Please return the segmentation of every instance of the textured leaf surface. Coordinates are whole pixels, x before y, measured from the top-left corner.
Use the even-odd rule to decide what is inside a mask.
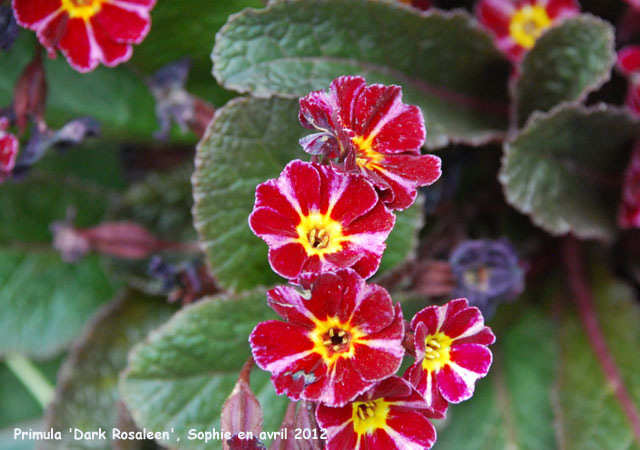
[[[255,291],[236,299],[216,297],[202,301],[179,312],[165,325],[153,332],[148,339],[134,348],[120,386],[122,395],[138,426],[156,430],[168,430],[172,428],[180,439],[179,448],[221,448],[220,440],[207,443],[198,440],[188,441],[186,437],[188,430],[207,431],[214,427],[220,430],[220,414],[223,403],[237,381],[240,369],[250,354],[248,336],[257,323],[275,317],[267,305],[264,291]],[[278,429],[288,402],[285,397],[277,397],[266,373],[255,370],[251,377],[253,390],[260,401],[264,412],[264,431],[274,431]]]
[[[614,387],[606,379],[602,368],[579,320],[574,315],[566,314],[560,332],[561,362],[558,377],[558,388],[557,411],[559,435],[566,450],[587,450],[608,449],[617,450],[640,449],[640,442],[635,441],[630,424],[614,394]],[[594,292],[597,317],[608,347],[616,364],[636,410],[640,410],[640,380],[638,376],[640,365],[637,353],[640,342],[640,308],[631,289],[619,282],[604,281]]]
[[[536,43],[535,47],[525,55],[521,68],[521,75],[515,85],[515,96],[517,104],[517,115],[518,125],[522,125],[534,110],[547,111],[563,101],[582,100],[590,92],[598,88],[609,79],[611,70],[616,60],[613,29],[608,23],[591,16],[583,15],[566,21],[545,33]]]
[[[553,415],[551,399],[551,390],[555,372],[557,351],[554,340],[555,331],[552,322],[537,313],[528,313],[527,317],[521,318],[512,326],[499,335],[497,344],[491,347],[494,354],[494,363],[488,378],[478,381],[474,397],[459,405],[450,405],[447,423],[444,429],[438,432],[438,438],[434,450],[481,450],[510,449],[533,450],[556,448],[553,426]]]
[[[640,128],[639,123],[622,110],[602,105],[586,108],[566,103],[546,114],[535,114],[524,130],[506,145],[500,177],[508,202],[521,212],[529,215],[534,223],[555,235],[571,232],[582,238],[609,238],[615,229],[615,213],[619,196],[619,181],[629,156],[628,145]]]
[[[488,35],[474,24],[464,12],[446,13],[436,11],[423,15],[393,2],[354,0],[296,0],[274,3],[262,10],[249,10],[232,17],[218,34],[213,52],[214,74],[220,83],[227,88],[261,97],[274,94],[295,97],[303,96],[313,90],[326,89],[334,78],[347,74],[361,74],[370,82],[394,83],[403,86],[406,102],[420,105],[425,116],[428,131],[427,146],[442,147],[450,141],[483,143],[498,135],[505,128],[507,71],[502,57],[495,49]]]
[[[64,263],[50,245],[49,224],[55,220],[64,219],[68,207],[74,206],[78,211],[77,222],[82,227],[97,222],[102,215],[106,200],[101,190],[97,192],[80,185],[49,178],[43,175],[21,183],[5,183],[0,190],[0,297],[0,354],[14,351],[34,356],[41,357],[60,351],[79,333],[88,317],[104,302],[113,296],[114,287],[103,271],[100,261],[95,257],[89,257],[75,264]]]
[[[108,440],[73,440],[72,435],[64,432],[62,441],[48,441],[40,447],[44,449],[111,449],[110,429],[117,425],[117,408],[118,394],[117,387],[119,374],[126,366],[128,352],[133,345],[142,340],[151,329],[166,321],[175,310],[160,298],[151,298],[135,293],[130,293],[106,305],[87,326],[83,335],[70,353],[61,370],[54,400],[47,413],[44,429],[66,430],[70,427],[76,427],[83,430],[96,430],[100,428],[108,430]]]
[[[298,122],[298,102],[294,100],[243,98],[232,102],[219,111],[198,148],[196,159],[196,171],[193,179],[195,206],[194,210],[195,224],[216,279],[227,289],[239,291],[261,285],[270,285],[282,281],[271,269],[267,261],[267,245],[252,233],[247,222],[254,205],[256,185],[269,179],[277,177],[289,161],[296,159],[309,159],[297,142],[307,132]],[[397,225],[387,241],[387,247],[382,264],[383,269],[387,269],[406,258],[416,244],[415,230],[421,225],[422,210],[418,202],[414,207],[398,215]]]

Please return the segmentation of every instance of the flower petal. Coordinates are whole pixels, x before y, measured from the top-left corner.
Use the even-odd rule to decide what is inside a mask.
[[[58,11],[62,5],[61,0],[13,0],[12,3],[13,9],[17,22],[22,26],[29,29],[36,30],[43,26],[42,22],[47,20],[50,16]]]
[[[94,26],[100,27],[109,38],[118,43],[140,43],[146,36],[151,26],[148,10],[142,7],[136,7],[129,9],[126,3],[122,4],[118,2],[105,2],[98,13],[91,19]]]
[[[464,344],[458,345],[455,343],[451,346],[450,357],[452,362],[461,367],[475,373],[480,377],[485,376],[488,372],[492,362],[492,355],[490,351],[486,346],[478,344]]]
[[[473,394],[476,379],[478,378],[477,374],[462,368],[453,364],[448,364],[435,374],[436,381],[439,389],[444,399],[451,403],[459,403],[470,398]]]
[[[303,266],[307,260],[307,255],[305,250],[301,244],[297,243],[289,243],[277,248],[271,248],[269,251],[269,261],[272,268],[277,274],[285,278],[292,279],[299,275]]]
[[[405,410],[401,410],[392,407],[387,418],[387,424],[389,428],[387,432],[390,439],[399,450],[419,450],[431,448],[436,440],[436,430],[429,420],[422,414],[416,411]],[[381,447],[384,448],[394,448],[392,447]]]
[[[485,27],[499,37],[505,36],[509,36],[509,29],[511,18],[515,11],[515,7],[513,2],[509,0],[480,0],[476,5],[475,11],[479,21]]]
[[[81,18],[73,18],[66,21],[65,31],[59,43],[59,47],[72,67],[80,72],[87,72],[92,70],[99,64],[99,59],[95,53],[100,51],[96,44],[91,43],[86,24]]]

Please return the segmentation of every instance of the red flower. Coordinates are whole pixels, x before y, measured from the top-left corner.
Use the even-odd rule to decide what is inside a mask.
[[[14,168],[19,148],[19,141],[15,135],[5,131],[8,129],[9,123],[6,118],[0,117],[0,178],[4,172],[4,174],[11,172]]]
[[[47,49],[51,57],[55,57],[56,48],[60,49],[72,67],[81,72],[91,71],[100,63],[112,67],[129,59],[132,54],[132,44],[139,44],[146,37],[151,25],[149,12],[155,6],[155,0],[12,0],[16,19],[21,26],[35,31],[41,44]]]
[[[368,86],[362,77],[344,76],[332,81],[329,92],[315,91],[300,100],[300,121],[304,127],[321,131],[301,139],[300,143],[309,154],[320,154],[343,161],[346,171],[361,174],[374,184],[388,208],[396,210],[406,209],[413,203],[417,194],[417,187],[430,185],[441,176],[441,160],[435,155],[420,155],[420,149],[424,143],[426,136],[423,117],[418,107],[403,104],[401,87],[395,85],[387,86],[376,84]]]
[[[621,228],[640,228],[640,143],[636,143],[631,155],[630,161],[626,170],[623,183],[622,200],[618,214],[618,223]]]
[[[513,61],[518,61],[526,51],[532,48],[539,37],[556,22],[575,15],[579,13],[579,5],[576,0],[480,0],[476,5],[476,15],[481,24],[494,35],[497,47]]]
[[[382,204],[372,186],[362,178],[338,173],[330,167],[295,160],[289,163],[278,179],[273,179],[257,186],[254,210],[249,218],[249,224],[254,233],[269,245],[269,261],[274,271],[285,278],[294,279],[304,272],[318,272],[351,267],[366,279],[377,270],[385,246],[384,242],[393,227],[395,218]]]
[[[618,53],[617,69],[628,78],[629,84],[627,94],[626,103],[633,113],[640,116],[640,46],[636,45],[632,45],[621,49]]]
[[[492,361],[492,355],[487,346],[495,342],[495,337],[489,328],[484,325],[483,317],[477,308],[468,306],[467,299],[455,299],[442,306],[430,306],[417,313],[411,321],[414,337],[416,360],[404,375],[424,397],[428,405],[436,410],[444,413],[448,406],[447,402],[458,403],[467,399],[473,395],[475,381],[487,374]]]
[[[305,277],[305,282],[310,288],[310,297],[305,296],[293,287],[280,286],[267,292],[269,304],[287,323],[275,320],[259,323],[250,336],[250,343],[256,363],[262,368],[272,373],[272,381],[278,394],[284,393],[293,400],[303,399],[341,407],[380,380],[394,374],[400,366],[404,353],[402,342],[404,331],[404,324],[400,305],[394,306],[386,290],[376,285],[368,285],[354,270],[344,269],[334,273],[329,272]]]
[[[347,405],[337,408],[319,404],[316,413],[317,423],[326,431],[328,439],[326,450],[343,450],[347,449],[362,450],[419,450],[431,448],[436,441],[436,432],[428,417],[439,418],[444,417],[430,409],[422,397],[410,384],[398,377],[394,376],[382,381]]]

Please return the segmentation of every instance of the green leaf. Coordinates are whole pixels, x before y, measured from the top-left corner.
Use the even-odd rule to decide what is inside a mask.
[[[498,335],[497,343],[490,347],[495,359],[488,377],[477,382],[475,395],[463,404],[450,406],[444,429],[438,431],[438,440],[435,448],[439,450],[480,450],[509,449],[532,450],[556,448],[553,421],[551,394],[557,359],[557,351],[554,340],[555,330],[554,323],[537,312],[530,312]]]
[[[414,254],[419,241],[418,236],[419,232],[423,225],[424,209],[423,211],[424,198],[419,195],[416,199],[416,203],[406,210],[396,213],[396,221],[391,234],[388,239],[387,247],[383,255],[378,273],[382,274],[387,271],[404,262]]]
[[[195,225],[216,280],[227,290],[240,291],[262,285],[266,286],[283,281],[270,268],[267,258],[268,249],[265,243],[251,232],[247,222],[254,205],[256,186],[268,179],[277,177],[289,161],[296,159],[309,159],[297,142],[307,132],[298,122],[298,101],[277,98],[267,99],[243,98],[232,101],[219,111],[199,145],[196,157],[196,169],[193,179]],[[422,209],[419,202],[411,208],[399,214],[396,227],[387,241],[387,248],[384,258],[384,270],[407,258],[418,241],[415,230],[421,226]]]
[[[79,339],[66,360],[61,370],[54,400],[48,410],[44,429],[67,430],[70,426],[89,431],[101,428],[108,430],[108,439],[104,441],[95,441],[73,440],[73,436],[63,431],[63,441],[49,441],[40,446],[44,449],[63,448],[99,448],[110,449],[112,444],[110,430],[117,425],[117,411],[118,393],[117,388],[119,373],[125,368],[130,348],[145,337],[150,330],[165,322],[177,308],[168,306],[163,299],[147,297],[131,291],[102,308],[86,327],[83,336]]]
[[[571,232],[582,238],[609,239],[615,230],[615,214],[619,199],[619,181],[629,156],[628,145],[640,128],[638,121],[622,110],[602,104],[587,108],[571,104],[564,104],[547,113],[535,113],[526,127],[512,140],[506,144],[502,167],[499,177],[505,191],[507,201],[521,212],[529,215],[534,223],[555,236]]]
[[[605,378],[603,367],[585,333],[583,326],[574,314],[565,314],[559,336],[561,354],[557,385],[557,424],[560,438],[566,450],[635,449],[640,449],[640,441],[635,440],[630,424],[614,394],[614,386]],[[595,312],[606,343],[629,394],[630,400],[636,411],[640,410],[640,361],[637,357],[637,351],[640,340],[640,308],[632,290],[624,284],[600,277],[595,291]]]
[[[143,80],[135,76],[124,67],[114,68],[100,67],[88,74],[82,74],[75,71],[69,66],[65,58],[59,55],[55,60],[44,59],[48,86],[47,117],[50,126],[59,127],[67,121],[82,116],[90,116],[100,121],[102,134],[115,140],[122,141],[133,138],[138,139],[148,139],[158,127],[155,115],[155,103]],[[11,52],[0,52],[0,105],[6,106],[12,102],[14,82],[28,63],[33,52],[32,48],[37,45],[33,33],[23,30]]]
[[[611,70],[616,60],[614,44],[614,30],[609,23],[589,15],[582,15],[567,20],[545,33],[536,43],[533,49],[525,54],[521,67],[521,74],[515,85],[516,110],[518,125],[522,126],[533,111],[547,111],[563,101],[583,101],[588,93],[597,89],[609,79]]]
[[[0,190],[0,294],[0,353],[17,352],[36,357],[42,357],[62,351],[80,331],[88,317],[97,309],[99,305],[113,296],[114,286],[104,272],[98,257],[89,257],[75,264],[65,263],[51,247],[50,222],[64,219],[68,208],[72,206],[78,209],[77,222],[80,227],[95,224],[103,214],[108,198],[103,190],[75,182],[70,179],[65,180],[34,173],[29,180],[19,183],[5,183]]]
[[[331,81],[341,75],[361,74],[371,83],[397,84],[403,87],[406,102],[421,106],[427,125],[427,146],[442,147],[451,142],[482,144],[500,136],[506,127],[506,90],[508,70],[503,57],[494,47],[490,37],[463,12],[443,12],[435,10],[426,15],[392,2],[364,0],[294,0],[276,2],[261,10],[247,10],[232,17],[218,34],[213,52],[214,74],[220,84],[229,89],[250,93],[259,97],[275,95],[301,97],[314,90],[327,89]]]
[[[137,425],[154,430],[175,430],[175,436],[180,438],[180,448],[221,448],[221,441],[213,441],[206,444],[201,440],[186,440],[188,430],[210,431],[213,426],[220,431],[220,416],[222,405],[236,383],[241,367],[250,355],[248,336],[257,323],[274,317],[266,302],[265,291],[258,290],[237,298],[217,297],[204,300],[180,311],[166,324],[155,331],[131,352],[127,369],[122,376],[120,388],[121,393]],[[287,398],[276,396],[267,373],[254,370],[252,377],[252,388],[260,400],[264,413],[264,431],[274,431],[278,429],[287,405]]]
[[[232,95],[211,80],[211,65],[210,54],[216,32],[222,27],[230,15],[247,7],[261,7],[264,3],[260,0],[232,0],[205,2],[198,0],[183,0],[179,2],[158,2],[152,12],[152,26],[149,34],[142,43],[134,48],[134,53],[131,63],[149,74],[166,64],[183,58],[188,55],[192,62],[189,78],[188,89],[197,95],[201,95],[218,105],[224,104]]]

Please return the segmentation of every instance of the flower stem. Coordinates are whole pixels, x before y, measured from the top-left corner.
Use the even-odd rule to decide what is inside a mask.
[[[21,382],[43,409],[47,407],[53,397],[54,392],[54,388],[42,373],[31,361],[19,354],[11,354],[6,357],[5,362],[7,366]]]
[[[572,296],[576,304],[582,324],[607,380],[613,388],[616,397],[631,425],[636,441],[640,444],[640,413],[634,404],[624,383],[622,377],[609,349],[597,319],[597,314],[593,304],[593,297],[581,260],[581,251],[580,244],[574,237],[570,237],[565,240],[564,251],[564,262],[567,273],[569,286],[573,295]]]

